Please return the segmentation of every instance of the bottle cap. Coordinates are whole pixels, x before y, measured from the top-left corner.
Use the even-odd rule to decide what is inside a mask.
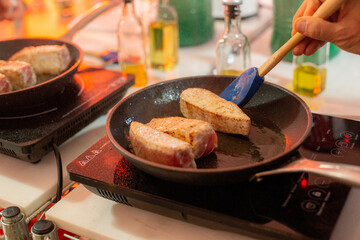
[[[241,5],[243,2],[243,0],[222,0],[222,4],[225,5],[230,6],[234,6]]]
[[[24,217],[24,216],[21,211],[19,207],[15,206],[11,206],[9,207],[8,207],[1,212],[2,218],[1,217],[1,222],[8,224],[17,223],[15,222],[21,221]]]
[[[20,209],[18,207],[14,206],[9,206],[11,207],[8,207],[2,211],[2,216],[6,218],[13,218],[17,216],[19,213],[20,215]]]
[[[230,18],[233,19],[239,16],[240,16],[241,11],[240,10],[240,5],[242,4],[242,0],[222,0],[222,2],[225,7],[224,14]]]

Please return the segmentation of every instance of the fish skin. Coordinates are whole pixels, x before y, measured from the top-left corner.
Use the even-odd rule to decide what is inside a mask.
[[[192,147],[195,159],[208,155],[217,149],[217,137],[216,133],[212,127],[209,123],[201,120],[193,119],[189,119],[181,117],[169,117],[165,118],[154,118],[148,123],[146,125],[170,135],[174,137],[187,142],[192,145]]]
[[[144,124],[134,121],[130,125],[129,136],[132,148],[135,154],[140,157],[148,160],[154,162],[170,166],[188,168],[196,168],[196,164],[194,158],[192,150],[192,146],[186,142],[173,137],[167,134],[152,128]]]

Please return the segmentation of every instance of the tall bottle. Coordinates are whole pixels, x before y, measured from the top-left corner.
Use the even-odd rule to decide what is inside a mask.
[[[177,15],[176,11],[173,7],[168,4],[168,0],[160,0],[157,11],[157,16],[155,21],[151,23],[149,27],[150,39],[150,63],[152,68],[166,71],[170,70],[177,65],[178,61],[179,36],[178,29]]]
[[[145,41],[146,41],[145,34],[140,18],[136,14],[135,8],[133,0],[124,0],[123,7],[122,15],[119,22],[117,35],[118,39],[118,59],[121,71],[135,75],[135,87],[144,86],[147,84],[146,62]]]
[[[303,56],[294,56],[293,60],[294,70],[294,74],[293,85],[294,91],[302,95],[311,97],[315,97],[325,89],[327,68],[328,63],[329,59],[329,42],[321,48],[316,51],[313,55],[309,56],[301,55]]]
[[[225,12],[224,10],[225,18],[225,30],[223,34],[218,41],[216,47],[216,64],[217,74],[222,75],[239,75],[248,68],[250,67],[250,46],[249,42],[247,38],[241,31],[241,16],[240,5],[242,4],[242,0],[222,0],[222,2],[225,7]]]

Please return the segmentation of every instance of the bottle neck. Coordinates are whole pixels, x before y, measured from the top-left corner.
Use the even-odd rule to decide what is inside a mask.
[[[225,33],[240,33],[241,31],[241,15],[240,6],[226,6],[224,11],[225,15],[224,22],[225,20]]]
[[[168,5],[169,4],[169,0],[159,0],[159,6],[162,5]]]
[[[135,16],[135,8],[134,1],[129,1],[125,0],[124,6],[123,9],[123,14],[126,16]]]

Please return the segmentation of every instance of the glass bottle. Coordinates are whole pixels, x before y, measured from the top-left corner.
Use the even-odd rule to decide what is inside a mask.
[[[225,19],[225,30],[223,34],[218,41],[216,47],[216,64],[217,74],[222,75],[235,75],[237,76],[250,67],[250,46],[249,42],[247,38],[241,31],[241,16],[240,5],[242,4],[242,0],[223,0],[222,2],[225,7]]]
[[[313,55],[309,56],[302,55],[293,57],[294,72],[293,87],[294,91],[302,95],[311,97],[315,97],[325,89],[326,78],[328,61],[329,61],[329,42],[321,48],[316,51]]]
[[[173,7],[168,4],[168,0],[160,0],[157,11],[157,15],[156,20],[151,23],[149,27],[150,39],[150,63],[152,68],[166,71],[170,70],[177,65],[178,61],[179,36],[178,29],[177,15],[176,11]]]
[[[145,35],[145,44],[146,62],[147,60],[146,65],[147,67],[151,66],[150,61],[150,46],[149,39],[150,35],[149,33],[150,27],[151,22],[155,21],[157,15],[157,11],[158,5],[159,0],[138,0],[133,3],[135,3],[135,7],[137,11],[139,16],[140,16],[144,31]]]
[[[145,42],[145,35],[143,27],[140,18],[136,14],[133,0],[124,0],[122,15],[119,22],[117,35],[118,39],[118,59],[121,70],[127,73],[135,75],[135,82],[134,86],[138,87],[147,85],[146,61]]]

